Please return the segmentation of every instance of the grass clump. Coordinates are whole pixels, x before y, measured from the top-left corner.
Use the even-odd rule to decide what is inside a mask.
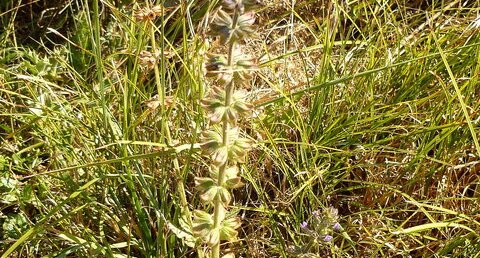
[[[243,257],[475,257],[479,255],[479,128],[478,3],[474,1],[307,1],[299,3],[266,1],[256,12],[256,20],[249,14],[245,29],[231,34],[233,22],[249,12],[248,4],[256,1],[234,1],[148,2],[97,0],[93,1],[58,1],[58,5],[44,1],[5,1],[0,4],[0,190],[0,253],[2,257],[216,257],[220,254]],[[235,127],[245,140],[235,151],[218,152],[232,142],[228,132]],[[210,192],[213,185],[218,191],[221,181],[235,183],[220,195]],[[232,218],[228,236],[213,233]],[[197,219],[221,214],[205,227]],[[245,44],[236,53],[234,39]]]

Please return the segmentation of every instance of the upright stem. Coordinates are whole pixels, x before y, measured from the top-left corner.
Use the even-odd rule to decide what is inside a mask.
[[[160,103],[160,111],[163,116],[164,114],[165,106],[165,100],[164,96],[165,96],[164,78],[160,76],[160,72],[157,65],[154,66],[155,80],[156,84]],[[155,30],[153,22],[150,26],[150,34],[151,32],[150,38],[153,52],[156,57],[157,55],[157,49],[155,39]],[[161,257],[166,256],[167,245],[166,240],[161,233],[158,235],[161,246],[160,251]],[[165,135],[166,142],[169,146],[171,141],[170,134],[169,129],[170,128],[166,127],[166,136]],[[165,129],[165,123],[163,118],[162,121],[162,129]],[[174,159],[174,165],[178,165],[178,160]],[[158,223],[163,227],[163,221],[159,220]],[[164,67],[162,63],[161,68],[163,74]],[[161,47],[163,53],[163,43]],[[163,57],[161,61],[163,62]]]
[[[108,111],[106,106],[105,93],[105,86],[103,70],[104,70],[102,57],[101,44],[100,39],[101,35],[99,11],[98,7],[99,3],[98,0],[93,0],[93,17],[92,21],[93,31],[92,44],[94,48],[94,57],[96,66],[97,78],[99,84],[102,109],[104,124],[105,127],[109,125],[109,118]]]
[[[219,230],[221,222],[221,211],[223,204],[219,196],[217,195],[214,201],[214,229]],[[225,85],[225,108],[231,105],[233,92],[235,87],[233,79]],[[224,147],[229,145],[229,138],[230,122],[227,117],[224,117],[222,130],[223,142]],[[232,67],[234,62],[233,58],[235,45],[235,41],[231,40],[229,45],[228,54],[228,62],[227,66],[230,70]],[[217,183],[220,187],[224,182],[225,172],[228,165],[228,159],[219,169],[218,179]],[[212,258],[220,258],[220,240],[212,246]],[[237,21],[239,14],[236,8],[233,15],[232,30],[235,30]]]

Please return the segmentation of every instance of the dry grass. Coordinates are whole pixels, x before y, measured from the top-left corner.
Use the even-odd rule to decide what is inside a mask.
[[[259,58],[261,66],[251,87],[246,89],[258,109],[253,117],[242,122],[257,145],[243,167],[244,188],[235,191],[233,207],[243,219],[241,241],[230,246],[242,257],[476,257],[480,255],[479,231],[479,138],[478,29],[475,22],[480,6],[478,1],[319,1],[267,1],[258,20],[258,36],[248,42],[247,52]],[[205,1],[196,1],[186,9],[172,8],[172,15],[164,17],[164,38],[160,37],[162,19],[155,22],[156,44],[170,54],[156,59],[161,81],[137,59],[141,50],[151,50],[152,37],[147,28],[133,21],[133,10],[140,4],[102,1],[99,38],[94,33],[92,4],[80,1],[66,1],[48,13],[49,23],[58,33],[38,29],[26,38],[25,28],[38,22],[32,20],[46,2],[7,1],[0,4],[1,22],[0,39],[0,156],[0,252],[13,251],[13,257],[61,256],[76,257],[195,257],[195,253],[175,229],[183,226],[182,215],[184,211],[178,186],[183,181],[190,210],[200,205],[193,184],[194,174],[207,168],[193,144],[199,142],[199,133],[206,123],[199,101],[205,96],[208,84],[203,77],[204,52],[216,42],[205,38],[207,6]],[[311,224],[313,211],[337,207],[342,231],[333,233],[334,241],[326,244],[299,229],[303,220]],[[157,105],[163,89],[168,106]],[[96,39],[102,43],[102,49],[94,48]]]

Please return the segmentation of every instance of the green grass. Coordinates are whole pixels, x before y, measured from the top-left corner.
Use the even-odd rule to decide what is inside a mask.
[[[242,218],[241,241],[224,246],[245,257],[480,257],[479,125],[480,89],[478,83],[480,52],[479,31],[473,25],[480,8],[478,1],[341,1],[300,1],[293,7],[290,1],[269,1],[259,14],[257,37],[248,43],[248,50],[260,59],[260,68],[248,93],[256,108],[255,114],[241,123],[257,143],[242,168],[245,186],[234,192],[233,208]],[[19,1],[9,0],[0,4],[0,233],[0,253],[5,257],[197,257],[198,248],[189,246],[187,226],[191,221],[191,211],[201,206],[194,185],[194,176],[204,173],[209,165],[199,153],[200,132],[208,123],[200,102],[206,95],[210,84],[203,76],[204,53],[215,44],[207,33],[214,9],[204,0],[172,6],[168,13],[150,25],[136,21],[133,15],[139,4],[128,1],[64,1],[40,18],[41,9],[54,7],[41,1],[22,6]],[[312,211],[337,208],[342,231],[333,233],[334,241],[324,244],[299,228],[303,220],[311,224],[315,218]],[[153,69],[146,70],[140,59],[141,51],[156,49],[159,54]],[[30,38],[23,32],[33,30]]]

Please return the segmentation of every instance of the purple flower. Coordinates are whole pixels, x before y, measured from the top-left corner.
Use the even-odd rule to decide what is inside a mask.
[[[319,210],[316,210],[312,212],[312,215],[315,217],[319,218],[320,216],[321,215]]]
[[[308,223],[305,221],[304,221],[300,224],[300,228],[303,230],[306,230],[308,227]]]
[[[323,239],[324,242],[331,242],[333,239],[334,238],[330,235],[325,235]]]
[[[333,226],[333,230],[335,231],[339,231],[343,228],[342,227],[337,221]]]

